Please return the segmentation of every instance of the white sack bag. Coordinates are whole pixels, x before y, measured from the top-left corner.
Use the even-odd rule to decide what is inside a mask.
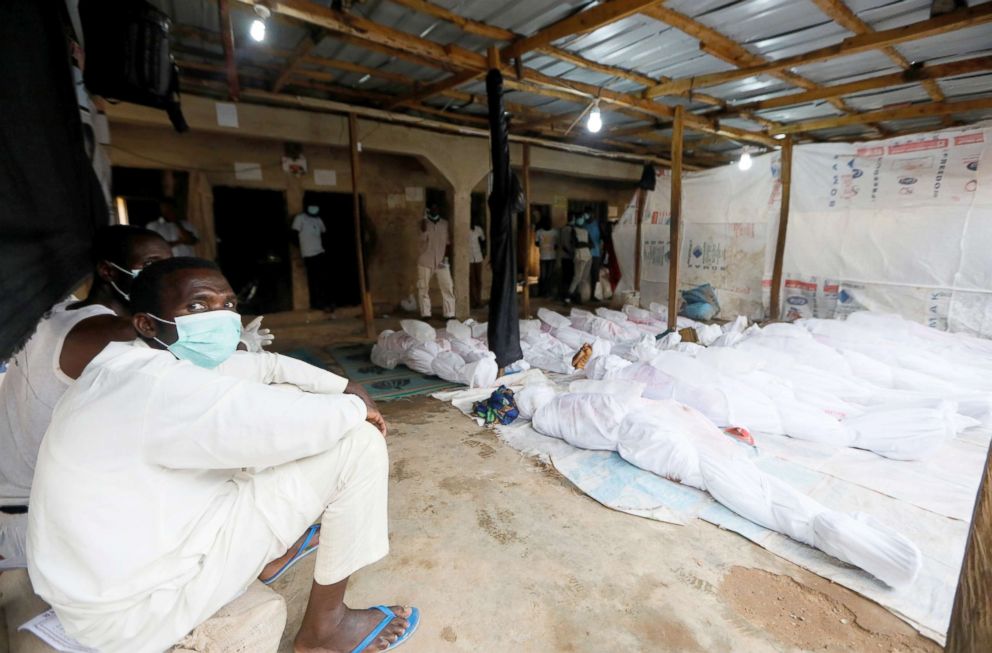
[[[436,330],[431,326],[425,322],[418,320],[407,319],[400,322],[402,330],[416,340],[422,343],[433,342],[437,337]]]
[[[552,401],[557,394],[554,386],[548,383],[533,383],[525,386],[514,393],[514,399],[518,409],[519,417],[526,419],[532,419],[539,409]]]
[[[394,369],[403,359],[405,353],[390,350],[376,343],[372,348],[370,358],[372,363],[380,367],[387,369]]]
[[[645,389],[645,384],[637,381],[622,379],[599,380],[593,379],[578,379],[570,383],[568,389],[569,393],[600,394],[614,395],[624,400],[641,397]]]
[[[615,396],[602,394],[568,394],[559,395],[538,410],[534,415],[532,421],[533,426],[539,433],[564,440],[574,446],[585,449],[615,451],[617,443],[617,430],[627,412],[624,402]]]
[[[859,567],[890,586],[896,588],[907,586],[914,582],[922,565],[922,554],[916,545],[895,530],[879,522],[869,515],[858,512],[849,514],[828,510],[817,515],[813,520],[814,546],[828,554]]]
[[[888,458],[899,460],[924,460],[953,438],[962,427],[979,426],[979,421],[956,415],[957,407],[954,402],[942,401],[934,406],[901,407],[891,408],[885,406],[867,409],[863,414],[848,419],[843,423],[856,434],[852,446],[869,450]]]
[[[618,356],[611,354],[603,356],[595,356],[588,361],[584,369],[586,377],[592,379],[605,379],[616,378],[619,371],[631,365],[631,362]]]
[[[442,351],[435,356],[431,364],[432,373],[445,380],[453,382],[460,382],[460,372],[465,365],[464,359],[456,353],[452,351]]]
[[[434,358],[440,354],[442,349],[438,343],[432,341],[415,345],[406,351],[403,360],[407,367],[419,373],[429,375],[434,374],[433,367]]]
[[[571,321],[567,317],[543,307],[538,309],[537,314],[538,318],[547,325],[552,328],[559,328],[571,326]]]
[[[463,323],[455,319],[449,319],[446,324],[446,330],[453,340],[467,342],[472,339],[471,326]]]
[[[456,380],[472,388],[486,388],[494,386],[498,375],[498,367],[493,353],[487,352],[484,356],[473,362],[467,363],[460,371]]]
[[[674,481],[683,483],[701,490],[705,489],[700,471],[699,454],[689,435],[681,427],[680,423],[666,420],[661,417],[638,411],[633,411],[624,419],[619,428],[617,450],[620,456],[633,465]]]

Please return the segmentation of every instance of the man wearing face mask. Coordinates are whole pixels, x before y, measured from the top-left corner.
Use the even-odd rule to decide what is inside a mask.
[[[349,393],[347,380],[307,364],[275,354],[236,352],[240,324],[234,292],[214,264],[200,259],[176,258],[150,265],[132,286],[133,325],[140,338],[132,343],[113,343],[97,356],[59,404],[39,454],[28,532],[29,570],[37,593],[51,603],[68,633],[83,644],[108,653],[138,653],[165,650],[237,596],[257,578],[268,582],[312,550],[317,535],[320,539],[309,600],[294,650],[383,651],[407,639],[420,621],[417,610],[395,606],[353,611],[343,602],[349,575],[385,556],[389,549],[386,503],[388,467],[382,415],[369,403]]]
[[[418,300],[421,317],[428,320],[431,316],[430,282],[432,276],[436,278],[442,297],[442,306],[443,316],[448,319],[455,317],[455,302],[452,279],[450,271],[450,245],[448,221],[442,218],[437,203],[430,203],[421,222],[420,253],[417,266],[418,276],[417,280]]]
[[[86,300],[79,301],[73,297],[56,305],[38,325],[34,334],[9,362],[5,381],[0,388],[0,534],[0,557],[23,560],[29,496],[38,449],[57,402],[86,366],[111,341],[132,341],[135,335],[130,322],[129,294],[133,280],[147,264],[173,256],[170,248],[158,234],[136,227],[118,225],[104,227],[98,231],[93,244],[94,265],[92,286]]]

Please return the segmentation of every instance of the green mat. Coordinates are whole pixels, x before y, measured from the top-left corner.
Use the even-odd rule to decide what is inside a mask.
[[[342,375],[352,381],[360,383],[375,401],[386,401],[461,387],[460,384],[449,382],[432,375],[423,375],[401,365],[392,370],[383,369],[370,361],[371,344],[352,344],[350,345],[332,346],[321,349],[309,347],[298,348],[284,353],[289,356]]]

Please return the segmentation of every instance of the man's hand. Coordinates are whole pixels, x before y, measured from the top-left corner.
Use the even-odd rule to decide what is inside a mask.
[[[370,423],[378,429],[384,437],[387,435],[388,429],[386,421],[376,408],[367,405],[367,416],[366,421]]]

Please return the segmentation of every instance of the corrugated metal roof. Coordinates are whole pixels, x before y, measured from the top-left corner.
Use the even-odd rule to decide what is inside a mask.
[[[810,0],[668,0],[665,6],[739,43],[750,53],[773,60],[841,42],[852,33],[829,18]],[[651,17],[635,14],[590,32],[558,39],[554,46],[598,64],[627,70],[655,79],[666,77],[680,79],[735,69],[735,65],[701,50],[698,39]],[[402,97],[419,85],[445,79],[452,73],[338,38],[330,32],[309,54],[381,71],[386,75],[323,68],[307,60],[297,64],[298,75],[311,71],[332,72],[332,80],[319,83]],[[591,0],[429,0],[438,6],[466,18],[528,36],[559,20],[598,3]],[[251,42],[246,32],[255,15],[251,8],[232,1],[232,18],[239,63],[246,70],[243,85],[269,87],[285,63],[270,50],[294,51],[306,34],[320,31],[299,22],[275,16],[269,20],[265,49]],[[177,52],[200,66],[183,74],[225,79],[217,66],[223,62],[216,0],[152,0],[180,26],[191,28],[178,39]],[[413,10],[390,0],[369,0],[353,4],[352,12],[382,25],[443,45],[454,45],[482,54],[490,46],[506,43],[469,33],[448,21]],[[931,64],[992,53],[992,23],[894,46],[908,60]],[[801,66],[794,71],[816,84],[837,84],[898,71],[898,64],[878,50]],[[645,87],[638,81],[581,66],[535,50],[523,56],[523,65],[544,75],[621,93],[640,94]],[[928,19],[931,0],[845,0],[848,7],[872,29],[884,30]],[[794,83],[767,73],[700,89],[705,94],[732,103],[761,100],[800,92]],[[854,111],[869,111],[893,105],[931,101],[920,84],[908,84],[847,95],[843,101]],[[507,100],[551,115],[580,112],[590,100],[577,97],[574,103],[541,94],[536,90],[508,92]],[[992,74],[985,73],[940,80],[938,84],[949,100],[992,96]],[[785,123],[838,115],[842,112],[824,100],[760,113],[763,118]],[[484,109],[440,95],[427,99],[429,106],[480,115]],[[700,100],[666,95],[655,100],[669,106],[684,105],[693,111],[713,112],[720,109]],[[637,120],[603,103],[604,123],[608,127],[635,124]],[[849,125],[817,132],[816,136],[844,136],[864,132],[869,126]],[[479,78],[458,87],[462,93],[484,94],[484,86]],[[764,127],[750,120],[725,119],[723,123],[757,131]],[[323,96],[323,91],[298,86],[303,78],[294,76],[295,92]],[[912,129],[913,121],[897,121],[894,129]],[[329,6],[332,0],[316,0],[318,5]],[[971,7],[991,0],[970,0]],[[208,61],[215,67],[202,69]]]

